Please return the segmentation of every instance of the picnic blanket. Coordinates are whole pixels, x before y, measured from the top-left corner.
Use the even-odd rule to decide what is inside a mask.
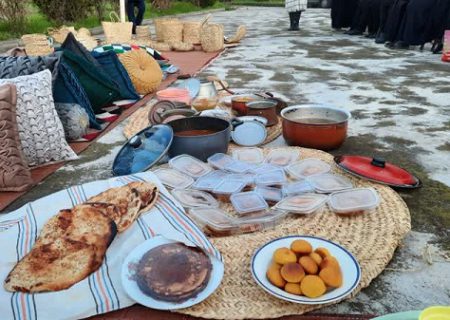
[[[147,172],[133,175],[120,177],[78,185],[55,193],[30,203],[0,219],[0,242],[2,246],[2,258],[0,262],[0,278],[2,282],[17,262],[30,251],[42,227],[48,219],[57,214],[59,210],[72,207],[105,190],[114,187],[118,187],[133,181],[150,181],[156,184],[160,191],[160,195],[155,205],[149,212],[145,213],[126,231],[117,235],[108,250],[101,268],[87,278],[66,290],[55,292],[31,294],[17,292],[13,294],[0,288],[0,319],[26,320],[49,319],[77,319],[121,309],[136,304],[127,295],[122,287],[120,276],[122,262],[132,249],[145,240],[158,235],[192,244],[202,248],[207,252],[222,261],[220,253],[216,250],[198,227],[185,215],[184,210],[173,198],[153,173]]]

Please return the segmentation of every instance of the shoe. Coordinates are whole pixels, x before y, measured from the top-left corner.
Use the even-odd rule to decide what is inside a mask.
[[[386,37],[385,33],[379,32],[376,37],[375,39],[375,43],[380,44],[382,44],[386,42]]]
[[[434,42],[432,48],[431,47],[431,52],[434,54],[438,54],[442,53],[443,49],[443,43],[441,42]]]
[[[385,45],[386,49],[387,48],[393,49],[394,47],[394,43],[392,42],[386,42]]]
[[[362,35],[363,33],[362,31],[355,29],[350,29],[349,31],[345,32],[345,34],[354,36],[355,35]]]
[[[406,43],[402,41],[399,41],[395,42],[395,43],[393,47],[396,49],[405,49],[403,50],[409,49],[409,45]]]
[[[375,39],[376,38],[376,34],[374,33],[370,33],[366,35],[365,34],[365,38],[371,39]]]

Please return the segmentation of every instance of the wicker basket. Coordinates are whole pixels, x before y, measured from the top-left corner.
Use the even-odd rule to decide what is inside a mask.
[[[152,42],[151,37],[151,32],[149,27],[147,26],[137,26],[136,29],[136,35],[134,39],[136,44],[141,45],[149,46]]]
[[[200,31],[202,23],[203,22],[193,21],[183,22],[183,43],[199,44],[200,42]]]
[[[200,39],[202,47],[205,52],[213,52],[222,50],[224,47],[224,32],[223,25],[217,24],[212,24],[208,23],[207,18],[201,26]]]
[[[74,27],[68,27],[63,25],[63,26],[58,29],[50,28],[47,29],[48,34],[54,39],[54,41],[59,43],[63,43],[69,33],[73,33],[74,36],[77,36],[77,32]]]
[[[82,34],[78,33],[78,34],[76,38],[80,43],[84,45],[87,49],[91,51],[92,50],[99,45],[97,40],[91,36],[90,35]]]
[[[159,18],[154,20],[156,40],[156,41],[161,42],[165,41],[164,40],[163,33],[163,26],[165,22],[169,22],[171,21],[176,22],[180,20],[176,19],[164,18]]]
[[[182,42],[178,41],[170,41],[168,42],[167,42],[174,51],[179,51],[183,52],[192,51],[194,50],[194,45],[191,43]]]
[[[181,21],[177,20],[173,19],[175,20],[171,20],[163,21],[161,25],[162,31],[162,38],[163,42],[176,41],[182,42],[183,40],[183,24]]]
[[[21,37],[24,44],[27,55],[32,56],[37,56],[48,55],[54,51],[50,44],[46,35],[44,34],[26,34]]]
[[[158,51],[164,51],[166,52],[171,51],[172,47],[171,48],[170,44],[163,42],[150,42],[149,46],[154,49]]]
[[[118,16],[115,12],[110,12],[110,22],[102,21],[102,25],[106,39],[106,43],[130,43],[132,35],[132,31],[133,23],[131,22],[120,22],[120,18]]]

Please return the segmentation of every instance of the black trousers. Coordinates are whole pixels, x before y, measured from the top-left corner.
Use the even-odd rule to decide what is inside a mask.
[[[394,0],[381,0],[379,11],[380,19],[379,26],[379,30],[382,34],[383,33],[385,32],[385,28],[389,13],[394,3]]]
[[[438,0],[433,7],[431,15],[429,20],[427,24],[425,35],[425,41],[428,42],[435,40],[441,40],[444,34],[445,30],[450,30],[450,0]]]
[[[425,38],[426,38],[427,25],[429,21],[433,19],[432,14],[435,5],[437,4],[438,0],[410,0],[407,7],[401,26],[397,39],[402,41],[409,45],[421,45],[427,42]]]
[[[145,11],[145,0],[128,0],[127,3],[127,12],[128,20],[133,23],[133,33],[135,33],[136,27],[137,25],[141,25],[142,23]],[[136,7],[138,9],[137,16],[135,12],[135,11]]]
[[[332,28],[338,29],[351,27],[353,19],[357,9],[359,0],[332,0],[331,11]]]
[[[352,23],[352,29],[357,30],[363,32],[368,29],[369,34],[374,34],[378,31],[380,24],[380,10],[381,0],[361,0],[359,3],[358,8]]]
[[[399,35],[402,24],[403,19],[406,12],[407,6],[410,0],[395,0],[389,12],[385,28],[386,40],[390,42],[394,42],[399,40]]]

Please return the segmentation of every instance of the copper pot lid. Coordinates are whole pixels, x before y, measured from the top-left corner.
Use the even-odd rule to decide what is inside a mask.
[[[344,156],[336,156],[334,160],[338,166],[347,172],[362,178],[375,182],[391,186],[391,187],[412,189],[421,187],[422,185],[421,181],[416,177],[404,169],[387,162],[383,159],[360,156],[342,155]]]

